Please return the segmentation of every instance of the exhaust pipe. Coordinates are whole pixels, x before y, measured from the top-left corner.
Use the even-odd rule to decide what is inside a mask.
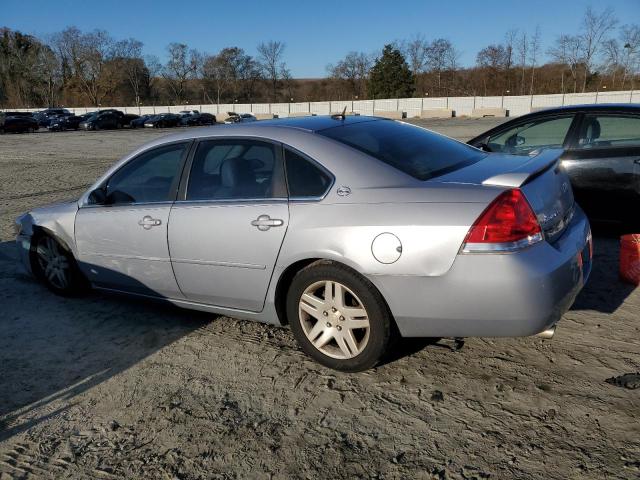
[[[536,337],[538,337],[544,339],[552,339],[554,335],[556,327],[555,325],[537,334]]]

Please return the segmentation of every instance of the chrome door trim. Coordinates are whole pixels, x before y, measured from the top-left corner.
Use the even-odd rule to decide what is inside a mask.
[[[266,270],[266,265],[250,264],[230,262],[214,261],[197,260],[183,259],[179,259],[173,258],[170,260],[174,263],[190,264],[210,266],[216,266],[227,267],[240,268],[262,270]]]

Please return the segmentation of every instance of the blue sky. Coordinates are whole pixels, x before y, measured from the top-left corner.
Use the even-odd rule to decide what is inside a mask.
[[[374,52],[389,42],[422,34],[427,38],[445,37],[452,41],[461,54],[461,63],[466,66],[473,65],[478,50],[491,43],[502,41],[506,31],[514,28],[533,32],[538,23],[541,28],[544,51],[559,33],[573,33],[577,31],[585,8],[590,4],[599,9],[612,6],[622,23],[640,23],[640,0],[527,0],[388,1],[371,0],[269,1],[247,0],[228,1],[172,0],[120,0],[91,2],[66,0],[0,0],[0,25],[41,36],[75,25],[83,30],[105,29],[118,39],[134,37],[145,43],[145,52],[164,58],[166,45],[172,41],[183,42],[199,50],[213,53],[226,46],[240,46],[253,55],[259,41],[274,39],[286,42],[285,60],[295,77],[318,77],[326,75],[326,64],[336,61],[352,50]]]

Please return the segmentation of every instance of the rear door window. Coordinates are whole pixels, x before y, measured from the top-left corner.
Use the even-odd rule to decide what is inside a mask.
[[[582,149],[628,147],[640,147],[640,116],[610,115],[586,115],[583,120],[578,141],[578,148]]]
[[[284,183],[282,177],[282,169],[278,164],[278,159],[275,146],[271,143],[253,140],[233,139],[225,140],[200,141],[194,156],[187,186],[186,200],[198,201],[209,200],[230,200],[265,199],[283,196],[281,190]]]

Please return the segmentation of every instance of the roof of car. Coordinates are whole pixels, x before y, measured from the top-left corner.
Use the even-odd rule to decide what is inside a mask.
[[[348,115],[343,118],[342,117],[325,115],[327,116],[311,116],[265,120],[253,123],[256,127],[263,126],[271,126],[295,128],[311,132],[315,132],[342,125],[348,125],[370,121],[379,120],[383,120],[377,117],[354,115]]]
[[[533,115],[542,113],[546,114],[556,112],[594,111],[632,111],[636,112],[640,111],[640,104],[636,103],[607,103],[603,104],[590,104],[570,105],[546,108],[546,109],[536,111],[527,115]]]

